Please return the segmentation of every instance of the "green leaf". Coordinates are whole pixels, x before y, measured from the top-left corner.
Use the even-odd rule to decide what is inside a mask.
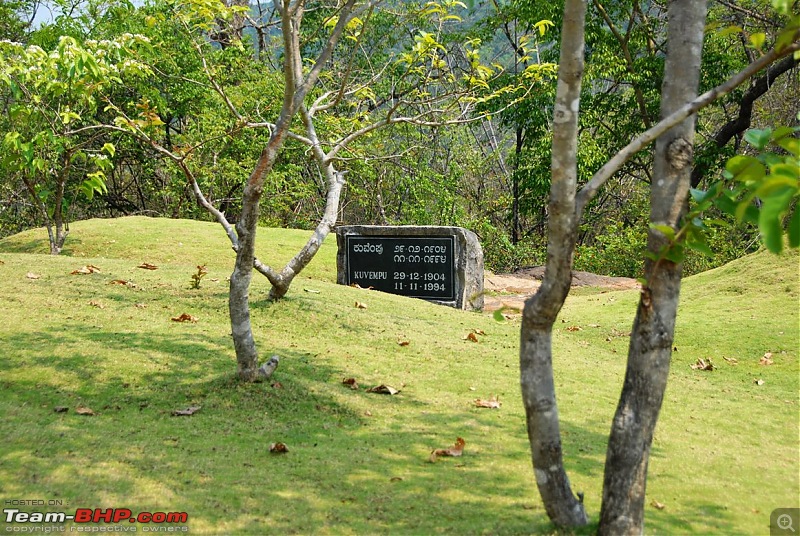
[[[702,203],[705,199],[707,192],[702,190],[691,188],[690,189],[690,194],[693,200],[698,203]]]
[[[744,138],[747,142],[758,150],[762,150],[765,148],[772,138],[772,129],[750,129],[745,133]]]
[[[501,310],[498,310],[494,311],[493,316],[494,320],[498,322],[504,322],[505,318],[502,313]]]
[[[766,40],[766,34],[762,32],[758,32],[750,35],[748,41],[749,39],[750,44],[753,48],[757,50],[761,50]]]
[[[734,179],[744,182],[756,182],[761,180],[766,174],[766,168],[758,159],[750,156],[744,156],[740,155],[732,158],[726,163],[726,169],[732,174]]]
[[[787,209],[793,197],[791,189],[786,190],[775,194],[762,200],[763,203],[761,209],[758,223],[764,245],[773,253],[780,253],[783,248],[783,233],[781,223],[781,218]]]
[[[788,232],[789,244],[791,248],[796,248],[800,247],[800,211],[796,205],[793,215],[789,223],[788,228]]]
[[[704,237],[697,237],[691,241],[687,240],[687,246],[691,249],[699,252],[711,258],[713,258],[715,255],[707,243]]]
[[[772,0],[772,5],[776,11],[784,15],[790,14],[791,10],[792,0]]]
[[[651,224],[650,228],[661,232],[670,242],[674,242],[675,238],[675,230],[671,226],[667,225],[661,225]]]

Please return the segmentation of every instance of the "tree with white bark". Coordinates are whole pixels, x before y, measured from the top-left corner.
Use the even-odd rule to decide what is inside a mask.
[[[295,277],[308,265],[337,221],[346,173],[341,157],[356,140],[382,128],[402,123],[423,126],[439,126],[475,120],[474,105],[501,92],[525,92],[523,85],[490,91],[488,81],[498,73],[481,62],[477,41],[442,44],[445,27],[461,20],[452,12],[465,6],[456,0],[428,3],[424,6],[407,6],[415,21],[425,26],[415,29],[401,50],[384,65],[373,65],[363,41],[368,38],[369,22],[382,2],[378,0],[363,2],[353,0],[320,6],[328,10],[316,14],[313,45],[303,41],[303,22],[306,11],[306,0],[285,0],[275,3],[272,24],[280,29],[279,52],[273,55],[282,61],[282,104],[270,120],[242,110],[219,77],[220,67],[213,63],[213,38],[225,34],[224,48],[241,46],[235,36],[241,35],[242,7],[233,2],[224,3],[213,0],[175,0],[173,10],[203,67],[205,80],[195,82],[207,85],[216,95],[232,120],[223,137],[233,139],[245,130],[265,130],[270,133],[243,188],[241,211],[235,225],[203,192],[189,159],[208,141],[200,140],[189,146],[167,147],[154,133],[161,120],[145,101],[139,107],[139,118],[125,112],[124,107],[111,105],[119,114],[114,129],[132,134],[178,166],[199,202],[224,229],[237,255],[230,281],[229,310],[240,379],[247,381],[260,381],[267,377],[266,369],[260,365],[251,323],[249,294],[253,270],[265,276],[271,284],[270,300],[283,298]],[[314,230],[303,248],[282,268],[274,268],[256,257],[255,244],[262,197],[279,156],[288,141],[306,146],[326,184],[324,210]],[[351,117],[346,127],[320,134],[321,117]],[[220,30],[220,21],[233,21],[234,30]]]
[[[773,48],[719,87],[697,97],[706,13],[705,1],[671,0],[668,9],[668,44],[661,103],[661,120],[612,157],[579,191],[577,179],[577,152],[579,101],[584,63],[584,31],[587,0],[566,0],[558,84],[553,123],[552,179],[548,212],[548,245],[546,270],[540,290],[525,303],[521,331],[520,358],[521,386],[536,482],[549,517],[557,526],[574,527],[589,523],[582,496],[573,494],[564,465],[552,365],[552,332],[554,322],[569,292],[574,249],[583,211],[594,196],[629,157],[656,140],[650,200],[650,222],[645,277],[631,335],[625,379],[608,444],[599,532],[603,534],[641,534],[644,529],[644,505],[649,453],[667,382],[681,280],[681,258],[668,252],[683,227],[691,181],[694,135],[694,114],[773,62],[800,50],[800,17],[790,15],[788,2],[777,3],[776,8],[791,18]]]

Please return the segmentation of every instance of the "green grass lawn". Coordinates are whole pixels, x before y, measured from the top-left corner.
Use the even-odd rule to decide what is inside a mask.
[[[280,303],[267,302],[268,282],[256,273],[251,294],[254,330],[262,356],[279,355],[282,363],[269,384],[242,385],[233,380],[235,362],[227,315],[227,282],[235,257],[223,232],[216,224],[135,217],[74,223],[62,257],[49,257],[42,229],[0,240],[0,433],[0,496],[5,500],[63,501],[69,514],[77,508],[127,508],[133,511],[187,512],[192,534],[539,534],[556,532],[545,515],[533,481],[518,381],[518,321],[496,323],[490,314],[463,312],[413,299],[335,285],[335,241],[330,239]],[[800,462],[798,256],[760,253],[684,281],[670,381],[655,438],[648,482],[647,531],[654,534],[768,534],[770,512],[777,507],[800,507]],[[593,533],[599,511],[606,441],[622,380],[637,291],[586,294],[569,299],[556,330],[554,359],[567,467],[575,491],[582,491],[594,524],[581,533]],[[283,264],[303,242],[308,232],[261,229],[258,256],[267,263]],[[451,446],[459,436],[466,440],[463,457],[428,461],[431,450]],[[209,270],[199,290],[189,289],[190,278],[201,263]],[[402,389],[395,397],[370,393],[365,389],[383,383]],[[473,400],[499,395],[501,409],[477,409]],[[203,408],[193,416],[171,416],[172,411],[196,405]],[[691,369],[699,357],[715,364],[712,372]],[[85,276],[69,273],[91,263],[101,270]],[[290,452],[271,455],[269,445],[284,442]],[[170,321],[184,312],[197,318],[195,324]],[[79,405],[93,409],[94,417],[76,414]],[[153,272],[136,267],[143,261],[159,266]],[[356,378],[358,390],[342,384],[343,378]],[[480,330],[477,343],[464,339],[472,330]],[[69,406],[68,413],[54,413],[55,406]],[[758,364],[769,351],[772,365]]]

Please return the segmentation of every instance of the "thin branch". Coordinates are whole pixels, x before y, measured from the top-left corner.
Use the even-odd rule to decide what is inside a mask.
[[[625,147],[617,153],[603,166],[596,172],[592,178],[578,193],[576,197],[576,215],[580,216],[588,203],[607,180],[622,167],[625,162],[642,149],[672,127],[731,91],[761,70],[775,61],[800,49],[800,43],[795,42],[780,51],[772,50],[722,84],[705,93],[662,120],[633,140]]]

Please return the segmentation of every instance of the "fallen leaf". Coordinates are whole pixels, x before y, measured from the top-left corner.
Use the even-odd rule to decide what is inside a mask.
[[[69,408],[66,406],[55,406],[54,408],[54,412],[57,413],[65,413],[69,411]]]
[[[189,314],[185,313],[184,313],[179,316],[176,317],[172,317],[171,320],[177,322],[190,322],[194,323],[197,322],[197,318]]]
[[[271,443],[269,447],[269,452],[275,454],[281,454],[288,453],[288,448],[284,443],[278,442],[276,443]]]
[[[474,328],[473,331],[476,335],[485,335],[485,333],[484,331],[480,329]]]
[[[136,308],[140,308],[142,309],[147,307],[147,305],[143,303],[136,303],[135,306]]]
[[[93,265],[85,265],[79,269],[71,271],[69,275],[81,275],[90,274],[102,271],[97,267]]]
[[[695,364],[690,365],[691,368],[695,370],[714,371],[715,367],[709,358],[707,361],[702,358],[698,358]]]
[[[565,329],[570,332],[574,332],[581,331],[582,329],[581,327],[577,326],[570,326]]]
[[[474,342],[479,342],[477,335],[473,332],[471,332],[462,339],[467,340]]]
[[[497,396],[493,395],[487,400],[479,399],[474,400],[476,407],[495,409],[499,409],[501,405]]]
[[[306,292],[317,294],[320,294],[320,291],[318,290],[306,288],[302,289]]]
[[[361,302],[356,301],[354,305],[355,308],[362,309],[367,309],[367,305]]]
[[[133,288],[137,288],[136,284],[130,281],[120,279],[116,279],[109,282],[109,284],[116,285],[127,286]]]
[[[95,412],[91,409],[85,406],[79,405],[75,410],[76,414],[84,416],[94,416]]]
[[[90,306],[93,306],[102,309],[106,308],[105,307],[103,304],[96,300],[92,300],[88,302]]]
[[[760,379],[754,379],[754,384],[755,384],[759,386],[764,385],[765,381],[764,380],[759,378]]]
[[[283,387],[281,383],[279,382],[275,382],[270,385],[275,389],[282,389]]]
[[[392,477],[391,479],[390,477],[390,482],[398,482],[403,480],[403,478],[401,477]]]
[[[723,356],[723,359],[728,363],[731,365],[738,365],[738,360],[734,358],[730,358],[726,357]]]
[[[37,280],[41,278],[41,276],[42,275],[31,272],[28,272],[26,275],[27,278],[33,280]]]
[[[372,413],[368,410],[367,409],[364,413],[365,416],[370,417],[372,416]]]
[[[589,324],[589,327],[595,328],[599,328],[602,326],[598,324]]]
[[[659,510],[663,510],[664,509],[666,505],[655,500],[653,500],[650,505]]]
[[[154,270],[158,269],[158,266],[145,262],[144,262],[136,267],[139,268],[149,270]]]
[[[4,265],[5,263],[4,261],[0,260],[0,265]]]
[[[399,390],[385,384],[382,384],[371,388],[366,391],[372,393],[383,394],[394,395],[400,392]]]
[[[446,456],[457,457],[463,455],[463,449],[465,445],[465,441],[462,437],[458,437],[454,446],[446,449],[435,449],[431,454],[429,460],[431,462],[436,462],[439,456]]]
[[[401,339],[397,341],[398,345],[402,347],[408,346],[410,343],[410,341],[402,339]]]
[[[190,416],[198,412],[201,408],[201,406],[191,406],[184,410],[174,410],[171,414],[174,416]]]
[[[773,364],[773,360],[772,359],[773,353],[771,352],[766,352],[761,358],[759,362],[760,365],[768,366]]]
[[[359,387],[355,379],[356,378],[347,378],[342,381],[342,384],[349,386],[351,390],[357,390]]]

